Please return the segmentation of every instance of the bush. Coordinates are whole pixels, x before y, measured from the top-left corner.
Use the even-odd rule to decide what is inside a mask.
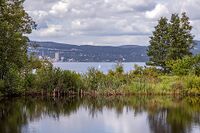
[[[183,91],[185,87],[183,83],[184,82],[178,81],[177,81],[173,83],[171,87],[172,87],[173,93],[179,93],[179,94]]]
[[[190,94],[200,94],[200,77],[194,76],[186,76],[188,77],[184,77],[184,79],[186,86],[185,93]]]
[[[51,91],[57,90],[55,91],[65,92],[70,90],[76,92],[80,89],[83,88],[83,84],[82,79],[80,75],[75,73],[76,72],[68,71],[64,71],[57,68],[45,68],[47,69],[42,68],[44,69],[39,69],[36,74],[36,88],[40,91],[53,92]]]
[[[101,88],[99,87],[102,87],[104,83],[105,77],[105,75],[100,71],[94,68],[89,68],[88,71],[84,77],[85,81],[84,80],[86,88],[90,90],[96,90]]]
[[[23,78],[21,76],[20,72],[15,69],[15,68],[11,66],[9,69],[9,70],[5,76],[3,80],[4,80],[3,83],[4,83],[2,91],[2,94],[7,95],[17,95],[24,91],[23,86]]]
[[[24,79],[24,87],[26,90],[27,91],[33,90],[36,86],[36,75],[31,73],[30,73],[26,74],[26,75]]]
[[[86,86],[87,89],[92,90],[100,90],[111,89],[115,90],[121,87],[122,87],[127,84],[130,80],[130,79],[127,74],[124,74],[124,71],[122,66],[116,66],[115,70],[111,70],[107,73],[109,74],[104,74],[104,73],[94,68],[90,68],[84,77],[84,82]]]
[[[79,90],[84,88],[83,81],[81,77],[82,76],[74,72],[70,71],[64,71],[63,70],[62,75],[60,80],[64,91],[71,90],[75,91],[75,92],[79,91]]]
[[[134,70],[129,73],[129,77],[133,78],[133,80],[137,80],[142,81],[140,80],[147,82],[151,82],[155,83],[153,82],[158,82],[159,78],[158,80],[159,72],[159,70],[155,67],[144,67],[135,65],[134,68]]]
[[[167,66],[171,69],[172,73],[176,75],[187,75],[191,74],[198,75],[199,77],[200,73],[200,54],[198,55],[197,55],[193,57],[187,56],[182,59],[174,60],[176,61],[171,61],[167,62]]]
[[[193,64],[194,70],[195,75],[200,76],[200,54],[198,56],[197,54],[194,58],[194,62],[196,63]]]

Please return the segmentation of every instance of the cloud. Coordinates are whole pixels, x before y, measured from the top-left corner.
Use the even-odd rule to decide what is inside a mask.
[[[63,17],[61,16],[68,11],[69,2],[66,0],[63,0],[59,1],[55,4],[53,5],[50,11],[51,14],[56,15],[62,15],[59,17]]]
[[[39,31],[41,32],[39,32],[41,37],[51,36],[54,37],[58,36],[62,28],[62,25],[48,25],[47,28],[44,28]]]
[[[169,12],[166,6],[162,4],[157,4],[155,8],[151,11],[147,11],[145,14],[146,17],[152,19],[157,19],[163,16],[167,16],[165,15],[169,14]]]
[[[31,0],[26,0],[24,5],[27,12],[31,15],[38,25],[38,30],[34,31],[29,37],[33,40],[46,41],[53,41],[69,43],[80,44],[84,44],[90,42],[95,45],[101,44],[102,45],[108,45],[137,44],[148,45],[149,36],[153,31],[159,17],[163,16],[170,17],[171,13],[180,13],[186,11],[191,19],[192,24],[194,28],[193,32],[195,35],[196,39],[200,38],[199,31],[200,33],[200,28],[198,23],[200,20],[200,1],[198,0],[153,0],[38,0],[35,1]]]

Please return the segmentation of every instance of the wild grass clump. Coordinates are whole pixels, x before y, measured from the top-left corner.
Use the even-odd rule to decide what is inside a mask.
[[[127,87],[129,90],[129,92],[137,94],[161,94],[178,95],[182,94],[189,95],[199,95],[200,93],[200,77],[193,75],[182,76],[164,75],[158,70],[155,68],[147,68],[135,66],[136,69],[131,72],[130,72],[129,76],[132,78],[131,81],[131,82]]]
[[[200,95],[200,77],[196,76],[192,75],[194,76],[187,76],[183,78],[184,81],[186,86],[184,92],[185,93],[187,94]]]
[[[104,73],[94,68],[90,68],[86,74],[85,73],[83,80],[84,78],[85,87],[86,89],[93,90],[100,90],[111,89],[115,90],[119,88],[120,88],[125,85],[129,82],[128,75],[124,73],[123,68],[124,67],[116,67],[116,69],[115,70],[111,70],[107,73],[109,74],[104,74]]]
[[[131,82],[128,88],[130,88],[130,92],[135,93],[141,93],[143,94],[152,93],[153,88],[155,83],[159,82],[160,78],[159,80],[159,74],[160,76],[159,70],[154,67],[143,67],[135,65],[134,68],[135,69],[128,74],[131,80],[130,80]]]

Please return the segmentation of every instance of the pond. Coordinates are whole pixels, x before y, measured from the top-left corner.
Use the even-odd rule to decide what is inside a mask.
[[[200,97],[186,97],[186,98],[166,96],[134,96],[124,97],[120,96],[114,97],[102,97],[72,97],[52,98],[42,97],[44,98],[31,97],[33,98],[27,97],[22,98],[2,99],[0,102],[0,133],[134,133],[200,133]]]

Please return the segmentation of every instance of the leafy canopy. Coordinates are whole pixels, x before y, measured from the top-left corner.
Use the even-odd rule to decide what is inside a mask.
[[[20,72],[26,64],[27,62],[27,43],[28,39],[29,38],[24,35],[30,34],[32,30],[36,28],[36,24],[35,23],[32,19],[26,12],[23,7],[24,0],[0,0],[0,80],[5,80],[5,84],[8,83],[5,86],[6,89],[11,89],[11,83],[16,83],[13,81],[8,81],[11,80],[18,79]],[[14,87],[12,88],[16,88],[18,86],[13,85]]]
[[[158,20],[158,24],[155,28],[155,31],[153,31],[153,35],[150,38],[150,45],[148,48],[147,53],[150,59],[148,63],[146,64],[154,66],[158,66],[164,69],[164,71],[168,71],[166,64],[167,61],[172,60],[182,59],[185,55],[190,56],[193,54],[189,51],[193,48],[194,45],[193,40],[193,35],[191,34],[192,26],[190,25],[189,18],[186,14],[187,13],[182,13],[181,17],[180,18],[178,14],[172,14],[170,21],[165,17],[161,17],[159,21]]]

